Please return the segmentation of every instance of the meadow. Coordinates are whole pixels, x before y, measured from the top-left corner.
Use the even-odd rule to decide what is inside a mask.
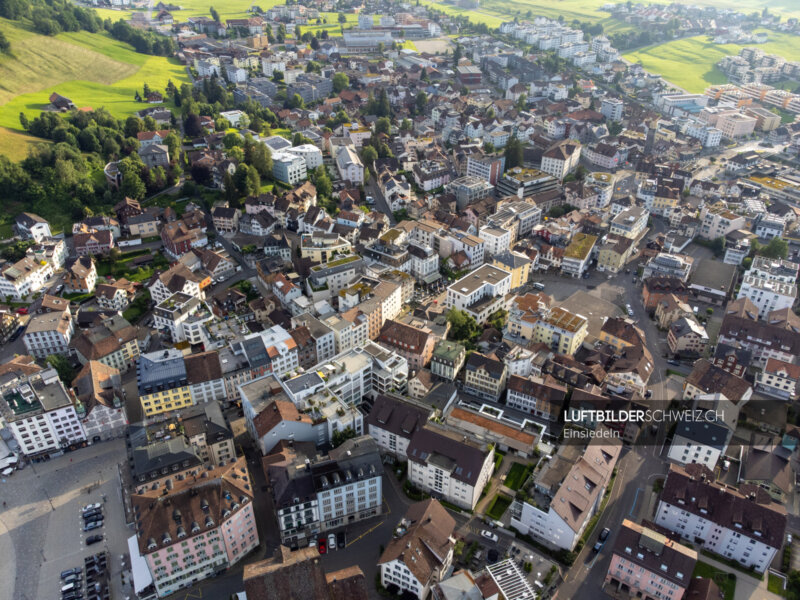
[[[18,115],[23,112],[30,118],[37,116],[49,102],[48,98],[53,91],[70,98],[79,107],[106,108],[117,117],[124,118],[143,108],[144,104],[135,102],[134,95],[146,82],[151,88],[163,91],[170,78],[176,85],[189,81],[186,71],[176,59],[139,54],[126,44],[115,40],[104,33],[73,32],[60,34],[55,37],[42,36],[9,21],[0,20],[0,29],[12,43],[12,55],[0,58],[0,152],[15,159],[24,158],[30,146],[38,140],[22,133]]]
[[[625,55],[625,59],[635,63],[640,63],[648,71],[659,74],[666,80],[692,93],[701,92],[710,85],[727,83],[727,77],[714,66],[725,55],[735,55],[745,46],[736,44],[714,44],[708,36],[697,36],[647,47]],[[789,60],[800,60],[800,37],[788,34],[769,31],[768,43],[757,45],[766,52],[778,54]]]

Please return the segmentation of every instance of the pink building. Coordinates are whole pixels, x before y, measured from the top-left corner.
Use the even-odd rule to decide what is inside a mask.
[[[131,496],[132,507],[138,524],[136,539],[139,555],[131,560],[145,560],[159,597],[167,596],[182,588],[190,586],[233,565],[259,545],[253,506],[252,484],[247,469],[245,457],[241,458],[232,463],[209,470],[199,466],[195,475],[187,475],[181,480],[164,479],[157,487]]]
[[[608,591],[617,598],[641,598],[645,600],[683,600],[687,589],[692,580],[692,575],[697,559],[697,552],[644,525],[637,524],[625,519],[614,541],[613,554],[605,580],[605,585]]]

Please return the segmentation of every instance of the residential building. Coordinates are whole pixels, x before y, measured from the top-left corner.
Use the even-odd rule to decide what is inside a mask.
[[[671,353],[675,355],[688,356],[699,356],[704,352],[709,342],[709,338],[705,328],[692,317],[688,317],[684,316],[679,318],[670,325],[667,337],[667,343]]]
[[[680,464],[694,463],[701,464],[713,471],[718,461],[725,451],[732,433],[725,425],[710,421],[692,421],[680,420],[677,424],[668,455],[669,459]]]
[[[53,368],[49,368],[27,375],[20,375],[1,387],[0,414],[25,457],[40,457],[60,453],[72,446],[79,445],[87,440],[84,429],[70,393],[66,389]]]
[[[580,159],[581,151],[581,144],[570,140],[564,140],[552,146],[542,154],[541,164],[540,168],[542,172],[550,174],[559,181],[563,181],[565,177],[577,168]]]
[[[469,205],[489,196],[494,190],[494,186],[487,181],[479,177],[467,175],[469,176],[460,177],[450,182],[447,187],[447,190],[456,196],[456,206],[461,211]]]
[[[204,301],[192,296],[180,292],[172,295],[158,304],[153,310],[154,327],[168,335],[173,343],[187,342],[193,345],[210,343],[210,335],[206,328],[214,319],[214,315]]]
[[[378,343],[406,359],[411,370],[416,371],[426,366],[430,362],[437,339],[427,327],[420,328],[397,321],[386,320],[377,339]]]
[[[712,206],[706,206],[701,210],[700,215],[701,224],[698,233],[699,236],[707,240],[713,240],[713,239],[726,236],[733,231],[745,228],[746,222],[745,218],[732,212],[723,205],[714,205]]]
[[[476,177],[494,186],[496,185],[498,180],[505,170],[505,156],[496,155],[472,154],[467,157],[467,161],[465,173],[466,177]]]
[[[134,514],[138,516],[136,534],[127,540],[132,562],[137,565],[143,559],[158,597],[168,596],[203,579],[214,576],[234,565],[259,545],[253,502],[253,485],[248,474],[246,460],[242,457],[236,461],[205,471],[203,479],[189,478],[174,481],[169,488],[148,490],[131,495],[131,506]]]
[[[611,221],[609,230],[611,234],[635,240],[639,238],[647,227],[649,213],[644,207],[634,206],[623,211],[619,214]]]
[[[470,440],[459,434],[428,424],[413,435],[407,448],[408,470],[408,479],[416,488],[441,498],[453,504],[470,510],[474,509],[486,484],[490,479],[494,469],[494,453],[489,449]]]
[[[612,273],[618,273],[623,270],[631,257],[633,250],[633,240],[627,237],[608,236],[598,247],[597,266],[597,270],[601,272],[608,271]]]
[[[645,598],[663,598],[672,600],[689,599],[687,591],[693,581],[694,569],[698,559],[698,553],[690,547],[682,545],[652,528],[624,519],[615,539],[610,562],[604,584],[614,591],[616,597]]]
[[[38,243],[53,236],[50,227],[49,222],[34,213],[22,212],[15,219],[14,228],[17,234],[23,239],[31,239]]]
[[[126,309],[135,294],[135,286],[136,285],[123,278],[109,283],[102,283],[95,288],[95,296],[98,306],[104,309],[118,311],[122,311]]]
[[[368,434],[374,439],[382,451],[387,452],[401,460],[406,460],[408,446],[413,435],[425,425],[429,417],[430,410],[401,397],[393,395],[379,394],[375,400],[366,421]]]
[[[342,146],[337,149],[336,156],[336,165],[340,176],[343,180],[348,181],[355,185],[362,184],[364,180],[364,166],[355,150],[352,146]]]
[[[622,440],[616,437],[605,435],[595,437],[569,468],[555,473],[561,477],[551,482],[555,492],[550,489],[543,489],[537,484],[537,490],[542,492],[541,499],[534,504],[531,500],[511,504],[511,525],[521,532],[551,547],[568,550],[574,549],[591,518],[597,513],[622,449]],[[600,433],[609,431],[602,427]],[[572,482],[582,483],[577,485]]]
[[[498,196],[502,197],[511,196],[517,196],[520,198],[525,198],[557,189],[558,185],[558,181],[555,176],[543,170],[515,167],[505,173],[498,182],[497,187]]]
[[[449,571],[452,564],[455,541],[454,535],[456,523],[452,517],[436,499],[429,499],[411,505],[399,525],[398,536],[392,538],[378,560],[382,587],[396,586],[402,591],[420,600],[426,599],[432,586],[442,580]]]
[[[691,257],[680,255],[661,252],[649,260],[645,265],[642,274],[642,279],[645,280],[651,277],[674,277],[685,283],[688,279],[692,267],[693,261]]]
[[[120,374],[118,370],[96,361],[89,361],[80,371],[71,383],[76,399],[76,412],[81,419],[87,440],[110,440],[124,435],[128,422],[124,404]]]
[[[511,273],[490,265],[483,265],[450,285],[447,289],[447,296],[445,302],[445,307],[463,310],[475,318],[478,324],[484,324],[491,314],[504,307],[505,303],[505,295],[511,291]]]
[[[48,263],[43,264],[28,256],[11,265],[0,267],[0,297],[5,299],[9,297],[15,301],[25,300],[28,296],[37,292],[42,288],[53,273],[53,267]]]
[[[69,348],[75,329],[67,301],[62,301],[66,306],[63,310],[33,315],[28,321],[23,337],[24,342],[27,352],[37,358],[44,359],[50,355],[65,355],[69,354]]]
[[[444,340],[439,340],[434,347],[431,359],[430,369],[433,375],[450,381],[454,381],[458,373],[464,364],[466,354],[464,346],[455,342]]]
[[[94,256],[108,254],[115,245],[113,234],[110,230],[102,230],[88,233],[79,233],[73,235],[73,244],[74,250],[78,256]]]
[[[778,551],[783,547],[787,520],[785,508],[772,501],[768,493],[757,486],[741,484],[738,491],[716,483],[712,472],[705,465],[687,464],[684,468],[672,465],[660,495],[654,523],[671,531],[711,552],[761,573],[766,571]]]
[[[227,400],[220,357],[218,351],[207,351],[190,354],[184,358],[184,364],[188,384],[193,403],[202,405],[211,404],[216,406],[218,401]]]
[[[757,307],[759,317],[765,318],[770,312],[787,308],[792,308],[797,299],[797,285],[793,283],[783,282],[775,279],[771,280],[749,272],[745,274],[736,299],[747,298]]]
[[[279,181],[289,185],[295,185],[307,179],[307,165],[306,160],[302,157],[287,151],[281,151],[272,153],[273,168],[272,173],[274,178]]]
[[[97,278],[97,273],[95,265],[91,257],[85,256],[73,259],[67,262],[63,281],[64,285],[64,291],[67,293],[77,293],[88,294],[95,290]]]
[[[506,401],[507,406],[553,422],[557,421],[565,402],[567,395],[567,388],[548,375],[543,379],[539,377],[523,377],[512,374],[508,381]]]
[[[584,317],[570,312],[560,307],[554,307],[548,311],[544,317],[536,322],[533,331],[533,341],[545,344],[554,351],[571,356],[577,351],[588,333],[588,320]]]
[[[200,272],[193,272],[183,264],[179,262],[171,266],[168,270],[153,277],[147,285],[152,299],[156,304],[160,304],[176,293],[180,293],[200,299],[205,299],[204,289],[211,284],[211,278]]]
[[[466,362],[464,372],[464,391],[484,399],[496,401],[500,398],[505,388],[508,375],[508,369],[504,362],[489,357],[474,351]]]
[[[800,379],[800,365],[790,363],[778,360],[770,357],[767,361],[763,371],[759,371],[756,375],[756,390],[773,397],[785,400],[793,400],[797,398],[798,394],[798,382]]]
[[[193,404],[184,361],[182,353],[174,348],[169,350],[161,350],[140,355],[137,364],[137,385],[139,397],[145,417],[190,407]]]
[[[597,236],[591,235],[584,233],[577,233],[572,238],[568,246],[565,248],[561,265],[561,271],[575,278],[581,277],[587,269],[592,257],[595,246],[598,240]]]
[[[115,314],[102,320],[97,324],[81,332],[72,340],[71,345],[80,363],[85,364],[91,361],[97,361],[107,366],[118,369],[120,373],[125,373],[132,367],[139,356],[138,330],[119,314]]]

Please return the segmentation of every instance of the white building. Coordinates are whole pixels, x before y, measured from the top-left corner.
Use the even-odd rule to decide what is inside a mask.
[[[273,175],[277,180],[290,185],[294,185],[306,179],[307,179],[307,163],[304,157],[297,155],[286,150],[272,153],[273,167]]]
[[[608,119],[612,121],[621,121],[623,115],[624,103],[620,100],[616,98],[607,96],[602,98],[601,101],[600,113]]]
[[[622,441],[617,437],[596,438],[592,440],[564,478],[551,500],[548,507],[540,502],[533,504],[528,501],[522,503],[516,502],[511,507],[511,525],[523,533],[531,536],[549,546],[572,551],[592,517],[598,510],[621,451]]]
[[[497,310],[505,306],[505,295],[509,293],[511,288],[511,273],[490,265],[484,265],[448,286],[445,307],[463,310],[474,317],[479,324],[485,323],[488,317]]]
[[[45,284],[47,280],[53,273],[53,266],[48,263],[43,264],[27,256],[12,265],[4,267],[0,273],[0,298],[5,299],[10,296],[14,300],[19,301],[40,290]]]
[[[485,251],[492,256],[501,254],[509,250],[513,232],[509,229],[503,229],[490,225],[484,225],[479,231],[479,237],[485,241]]]
[[[777,281],[771,281],[748,272],[744,277],[736,299],[745,297],[751,300],[758,309],[760,318],[765,318],[768,313],[774,310],[792,307],[797,298],[797,288],[796,284]]]
[[[701,465],[688,465],[684,468],[672,466],[660,495],[654,522],[716,554],[762,573],[768,568],[779,549],[783,547],[787,516],[783,507],[773,503],[766,492],[757,488],[753,489],[754,498],[745,496],[735,490],[715,484],[712,472]]]
[[[769,358],[763,371],[759,371],[756,375],[756,389],[770,396],[785,400],[792,400],[797,397],[798,387],[798,382],[800,379],[800,366],[773,358]]]
[[[726,427],[715,422],[695,421],[679,421],[668,454],[669,459],[680,464],[694,463],[704,465],[713,471],[720,457],[725,451],[730,432]]]
[[[204,301],[182,293],[176,293],[157,305],[153,310],[154,326],[158,330],[168,334],[173,343],[186,342],[193,345],[202,344],[208,344],[210,340],[206,327],[214,318],[213,314]]]
[[[59,452],[73,444],[84,442],[86,438],[85,432],[70,395],[59,378],[54,368],[48,368],[36,374],[18,379],[3,387],[0,403],[0,413],[20,447],[22,454],[26,456],[39,456]]]
[[[723,136],[722,131],[714,127],[711,127],[704,123],[697,123],[693,122],[687,126],[685,133],[687,136],[698,140],[705,148],[718,147],[721,142]]]
[[[415,432],[422,428],[427,421],[430,411],[401,397],[380,394],[377,397],[367,418],[367,433],[374,438],[381,450],[401,459],[405,459],[410,441]]]
[[[310,144],[304,144],[292,147],[285,150],[286,153],[293,154],[304,159],[307,171],[310,171],[322,165],[323,163],[323,158],[322,153],[317,146]]]
[[[64,310],[33,315],[28,322],[23,338],[25,346],[29,354],[41,359],[53,354],[66,356],[69,352],[69,345],[75,330],[70,311]]]
[[[564,141],[553,146],[543,153],[542,157],[540,170],[551,175],[560,181],[578,167],[581,151],[581,144],[573,141]]]
[[[468,439],[464,436],[431,426],[427,426],[414,433],[407,447],[408,471],[409,481],[419,489],[432,494],[458,506],[472,510],[476,505],[485,486],[494,471],[494,454],[492,450]]]
[[[48,221],[33,213],[23,212],[16,217],[14,227],[18,235],[24,239],[32,239],[38,242],[53,236]]]
[[[337,169],[341,178],[354,184],[362,184],[364,180],[364,166],[354,148],[350,146],[343,146],[338,148],[336,155],[336,163]]]

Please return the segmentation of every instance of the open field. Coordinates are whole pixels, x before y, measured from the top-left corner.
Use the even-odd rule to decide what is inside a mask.
[[[0,154],[8,157],[14,161],[19,161],[25,159],[28,155],[30,149],[39,144],[49,144],[50,142],[24,133],[3,127],[0,127]]]
[[[625,55],[624,58],[632,62],[640,62],[646,70],[662,75],[666,80],[692,93],[702,92],[709,85],[727,83],[727,77],[714,66],[724,56],[737,54],[744,46],[736,44],[713,44],[708,36],[697,36],[648,47]],[[766,52],[779,54],[789,60],[800,60],[800,36],[769,31],[769,42],[757,46]]]
[[[24,158],[33,139],[20,133],[19,113],[24,112],[30,117],[35,117],[48,103],[48,97],[54,91],[71,98],[77,107],[107,108],[114,116],[125,117],[142,108],[142,104],[134,101],[134,94],[146,82],[154,89],[163,90],[170,78],[177,85],[188,81],[187,73],[177,60],[136,53],[131,47],[102,33],[74,32],[61,34],[53,38],[38,35],[8,21],[0,20],[0,28],[11,41],[13,56],[0,59],[0,152],[15,158]]]

